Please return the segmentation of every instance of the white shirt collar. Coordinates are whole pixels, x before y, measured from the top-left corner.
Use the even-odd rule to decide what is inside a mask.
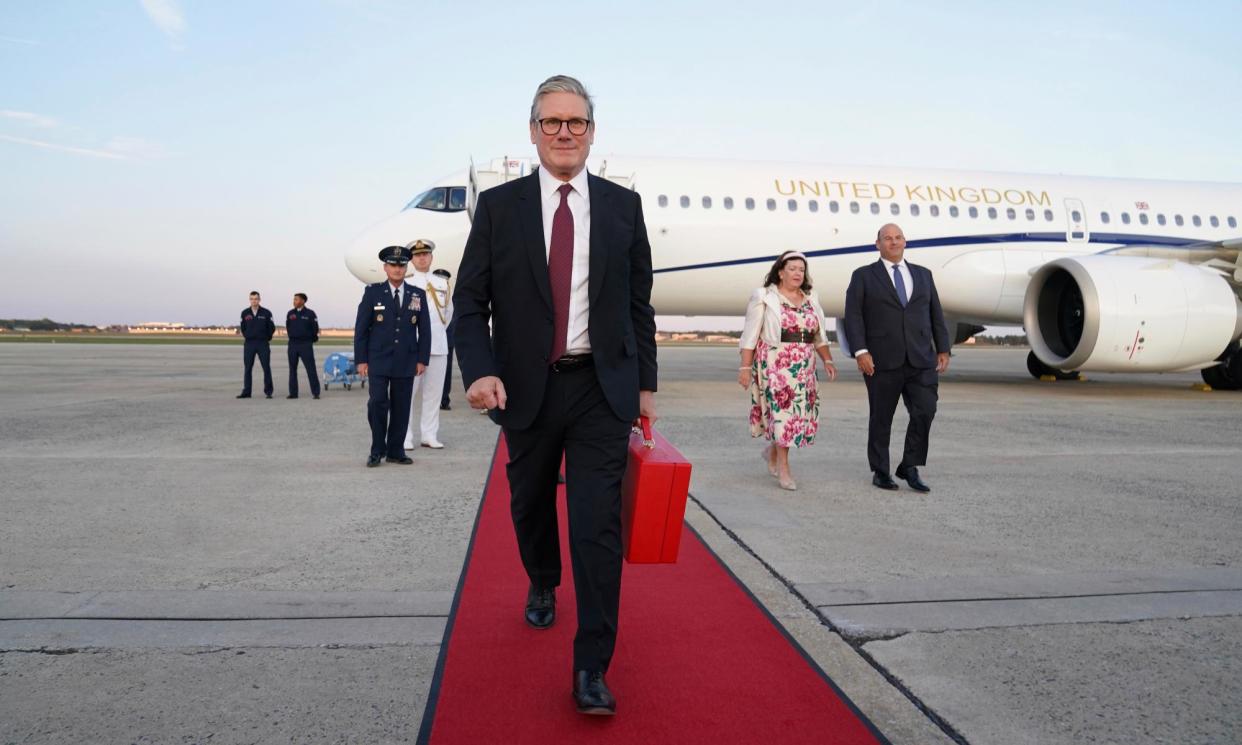
[[[584,198],[589,199],[588,184],[588,172],[585,167],[575,176],[567,182],[562,181],[551,175],[547,169],[541,166],[537,171],[539,176],[541,191],[541,198],[547,199],[554,195],[559,199],[558,190],[562,184],[569,183],[577,193]]]
[[[902,261],[894,263],[895,262],[891,262],[885,258],[881,257],[881,260],[885,265],[890,273],[895,266],[905,266],[908,272],[908,266],[905,261],[903,256]]]

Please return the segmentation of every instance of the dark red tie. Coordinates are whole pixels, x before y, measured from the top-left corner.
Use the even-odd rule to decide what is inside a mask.
[[[549,361],[550,365],[566,353],[574,243],[574,232],[573,217],[567,202],[568,195],[572,190],[572,185],[564,184],[558,189],[562,198],[554,214],[548,259],[548,269],[554,312],[554,336]]]

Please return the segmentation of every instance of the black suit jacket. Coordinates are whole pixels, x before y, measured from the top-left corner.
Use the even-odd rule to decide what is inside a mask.
[[[481,377],[495,375],[502,379],[508,398],[506,410],[491,412],[496,423],[515,429],[529,428],[540,408],[547,379],[553,332],[553,312],[537,172],[480,193],[454,291],[455,349],[466,386]],[[627,420],[637,417],[639,390],[656,391],[657,372],[654,311],[650,304],[652,273],[650,248],[638,194],[589,174],[590,220],[589,255],[589,334],[596,375],[610,407],[618,417]]]
[[[913,280],[914,288],[906,306],[901,305],[893,282],[882,260],[854,270],[847,290],[844,319],[846,338],[852,350],[866,349],[872,356],[876,368],[883,370],[899,368],[906,362],[917,368],[930,368],[936,366],[936,353],[950,351],[950,340],[932,274],[928,269],[906,262]]]

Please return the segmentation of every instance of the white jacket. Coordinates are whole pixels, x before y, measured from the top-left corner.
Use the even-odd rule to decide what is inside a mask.
[[[776,287],[757,288],[752,294],[747,309],[744,327],[739,345],[741,349],[751,350],[755,349],[760,338],[770,345],[776,345],[780,343],[782,297]],[[824,312],[815,293],[811,292],[808,297],[817,316],[819,327],[814,346],[819,347],[827,344],[826,327]]]
[[[452,319],[453,309],[449,284],[447,279],[429,272],[419,272],[411,266],[406,277],[406,282],[425,291],[427,295],[427,303],[431,326],[431,355],[448,355],[447,325]]]

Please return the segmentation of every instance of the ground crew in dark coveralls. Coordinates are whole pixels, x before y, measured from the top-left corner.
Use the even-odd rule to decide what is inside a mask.
[[[408,425],[414,378],[423,373],[430,360],[431,345],[430,308],[424,291],[403,281],[412,251],[403,246],[389,246],[379,253],[388,281],[367,286],[358,308],[355,326],[354,351],[357,371],[369,381],[368,419],[373,433],[367,467],[379,466],[383,460],[393,463],[412,464],[413,460],[406,454],[403,445]]]
[[[270,365],[270,342],[276,330],[271,312],[260,305],[261,296],[257,290],[249,293],[250,305],[241,312],[240,331],[244,338],[244,388],[237,398],[250,398],[252,389],[252,370],[255,357],[258,356],[264,375],[264,393],[266,398],[271,398],[274,389]]]
[[[293,300],[293,308],[286,315],[286,327],[288,342],[289,382],[289,399],[295,399],[299,397],[298,375],[297,377],[299,359],[306,369],[313,398],[318,399],[320,395],[320,384],[312,345],[319,340],[319,326],[316,313],[305,305],[308,298],[305,293],[295,293]]]

